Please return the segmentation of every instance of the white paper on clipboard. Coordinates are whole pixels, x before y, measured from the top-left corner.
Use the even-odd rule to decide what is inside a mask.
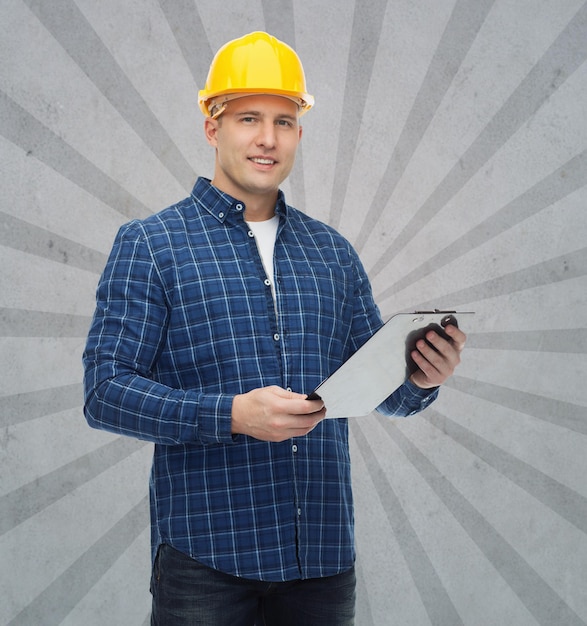
[[[448,323],[460,322],[462,318],[473,314],[473,312],[436,311],[432,312],[399,313],[393,316],[356,352],[341,366],[318,386],[308,397],[310,399],[319,398],[324,401],[327,411],[326,418],[357,417],[368,415],[403,383],[410,374],[407,358],[416,338],[420,337],[429,327],[439,331]]]

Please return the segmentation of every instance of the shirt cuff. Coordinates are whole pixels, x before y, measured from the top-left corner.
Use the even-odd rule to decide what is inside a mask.
[[[392,395],[377,408],[378,412],[388,416],[403,417],[410,416],[420,412],[427,408],[438,396],[439,388],[425,389],[420,388],[407,379]]]
[[[408,392],[411,400],[410,404],[414,403],[418,407],[413,410],[407,415],[412,415],[425,409],[438,397],[439,387],[435,387],[426,389],[420,388],[408,379],[404,382],[404,386]]]
[[[233,443],[234,439],[231,431],[232,421],[231,417],[233,397],[232,395],[222,394],[217,395],[209,394],[203,394],[200,400],[198,408],[197,431],[197,440],[203,444],[224,443]]]

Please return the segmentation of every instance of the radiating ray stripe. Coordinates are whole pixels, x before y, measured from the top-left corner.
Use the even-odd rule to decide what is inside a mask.
[[[384,430],[403,452],[414,467],[447,508],[486,557],[509,585],[541,626],[551,626],[555,624],[564,624],[568,626],[585,626],[585,624],[567,604],[504,538],[497,531],[430,461],[397,427],[392,420],[376,417]],[[454,622],[439,620],[439,624],[451,624]]]
[[[38,513],[74,490],[88,482],[136,452],[147,444],[141,441],[124,437],[119,437],[113,441],[75,460],[24,485],[5,495],[0,497],[0,536]]]
[[[497,385],[456,375],[446,381],[446,386],[474,397],[479,398],[572,431],[583,434],[587,434],[587,407],[579,405]]]
[[[422,417],[443,433],[481,459],[539,501],[572,524],[581,531],[587,534],[587,498],[551,477],[447,417],[433,410],[428,410]]]
[[[295,49],[295,18],[293,4],[292,0],[261,0],[265,25],[267,32],[277,37]]]
[[[295,15],[292,0],[282,0],[278,3],[274,0],[262,0],[263,14],[267,32],[275,36],[292,47],[296,50],[295,27]],[[304,211],[306,209],[304,172],[303,163],[303,144],[299,144],[296,155],[295,165],[289,176],[290,187],[292,192],[292,198],[287,199],[289,203]]]
[[[0,396],[0,428],[5,428],[49,415],[68,410],[81,406],[83,402],[83,391],[81,382],[69,385],[5,396]]]
[[[198,4],[192,0],[159,0],[159,4],[163,12],[185,61],[192,75],[195,84],[203,88],[213,54],[198,9]],[[194,93],[194,107],[198,106],[196,93]]]
[[[383,508],[386,514],[427,613],[432,624],[450,624],[456,626],[464,624],[461,619],[438,575],[410,522],[385,473],[372,449],[357,420],[351,420],[351,430],[375,488]]]
[[[495,0],[480,0],[473,2],[466,0],[457,0],[451,15],[403,128],[375,194],[355,243],[355,247],[360,252],[381,215],[419,144],[484,22]]]
[[[42,162],[96,198],[128,218],[147,217],[151,212],[146,206],[49,129],[41,123],[0,89],[0,134],[31,156]]]
[[[377,261],[377,273],[381,271],[456,194],[528,119],[532,117],[556,90],[581,66],[587,57],[587,4],[586,2],[555,41],[445,177]],[[385,208],[387,198],[381,198],[374,211],[376,216],[368,221],[373,224]],[[371,226],[366,231],[359,242],[365,242]]]
[[[145,497],[84,553],[10,622],[8,626],[29,626],[33,625],[54,626],[61,624],[66,617],[112,567],[129,546],[148,527],[148,497]]]
[[[334,174],[330,212],[328,223],[337,229],[339,224],[354,155],[363,112],[371,78],[387,4],[385,0],[365,0],[355,3],[353,22],[347,67],[342,113]]]
[[[562,281],[578,278],[587,275],[587,247],[513,272],[464,289],[442,295],[442,301],[448,303],[451,308],[466,304],[551,284]],[[425,310],[441,306],[437,300],[422,302],[414,305],[414,310]],[[379,297],[382,301],[392,295],[387,288]]]
[[[86,316],[20,309],[0,308],[0,337],[83,337],[87,336],[92,317]]]
[[[56,3],[48,3],[41,0],[23,0],[31,10],[111,104],[140,137],[153,153],[186,190],[191,190],[195,173],[172,139],[141,96],[73,0],[62,0]]]
[[[99,274],[104,268],[107,258],[104,254],[42,228],[0,211],[0,245],[12,248],[50,260],[57,263],[61,263]]]
[[[549,207],[587,184],[587,149],[573,158],[525,192],[506,205],[461,237],[454,241],[441,251],[408,273],[389,288],[389,293],[395,293],[475,249],[509,230],[530,217]],[[377,274],[385,268],[379,265],[372,271]]]
[[[587,353],[587,328],[575,328],[571,329],[526,331],[519,331],[472,333],[467,336],[467,348],[498,350],[527,351],[562,353],[576,353],[583,354]]]

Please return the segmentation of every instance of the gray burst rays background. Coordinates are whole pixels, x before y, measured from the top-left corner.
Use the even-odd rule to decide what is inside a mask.
[[[338,228],[359,249],[384,316],[424,307],[471,309],[478,313],[465,329],[470,336],[463,363],[434,406],[416,418],[392,421],[373,416],[351,421],[358,548],[358,626],[586,625],[587,621],[587,361],[587,3],[575,0],[300,0],[220,2],[207,0],[4,0],[0,5],[0,148],[2,192],[0,202],[0,624],[30,625],[147,625],[150,605],[147,491],[151,446],[89,430],[82,416],[81,354],[94,304],[94,290],[117,228],[125,221],[150,214],[187,195],[197,175],[211,176],[212,153],[204,141],[197,98],[214,51],[228,40],[254,30],[267,30],[297,48],[317,105],[304,119],[304,137],[296,168],[283,188],[290,203]]]

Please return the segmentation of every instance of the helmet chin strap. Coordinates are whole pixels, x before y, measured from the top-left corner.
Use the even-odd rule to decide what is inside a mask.
[[[210,108],[212,113],[210,116],[211,119],[216,119],[225,111],[227,107],[226,103],[222,103],[224,104],[213,104]]]
[[[226,94],[217,97],[210,100],[209,109],[211,113],[210,117],[213,119],[217,119],[227,108],[227,103],[232,100],[253,95],[255,95],[251,93],[238,93],[234,94]]]

